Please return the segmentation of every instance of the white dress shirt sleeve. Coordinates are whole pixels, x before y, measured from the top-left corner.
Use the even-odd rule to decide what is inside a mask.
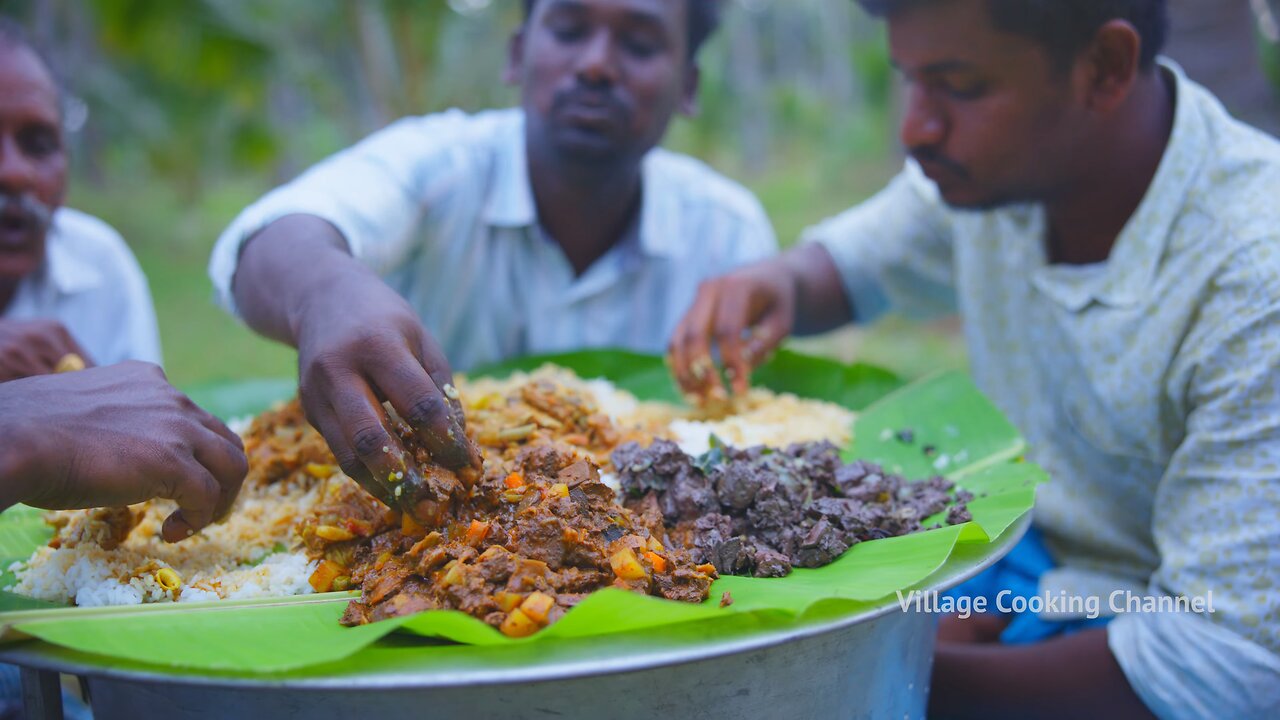
[[[417,223],[436,194],[447,190],[453,172],[467,162],[466,136],[470,119],[458,110],[435,115],[401,120],[319,163],[293,181],[277,189],[243,211],[217,241],[211,257],[209,271],[220,303],[233,314],[237,314],[232,291],[232,283],[243,244],[271,223],[290,214],[314,215],[332,224],[344,237],[351,253],[381,275],[401,264],[414,250]]]
[[[818,242],[828,250],[840,274],[856,322],[863,323],[872,321],[889,309],[917,319],[930,319],[954,313],[956,309],[952,239],[949,215],[934,186],[923,176],[915,162],[908,162],[904,170],[883,190],[865,202],[806,231],[802,239],[807,242]]]
[[[127,252],[121,259],[122,266],[118,272],[120,293],[118,297],[122,307],[118,315],[124,324],[122,337],[125,341],[113,357],[102,359],[98,362],[111,363],[127,360],[137,360],[162,365],[162,355],[158,324],[153,301],[146,277],[132,254]]]

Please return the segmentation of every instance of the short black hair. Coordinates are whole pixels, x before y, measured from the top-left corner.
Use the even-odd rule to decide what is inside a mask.
[[[1142,69],[1149,69],[1164,46],[1168,33],[1168,15],[1167,0],[986,0],[995,26],[1003,31],[1030,37],[1044,46],[1059,67],[1065,67],[1079,51],[1085,48],[1104,24],[1117,19],[1129,22],[1139,33],[1142,43],[1140,62]],[[946,0],[856,0],[871,14],[883,17],[913,7],[941,2]]]
[[[705,42],[714,33],[720,22],[722,0],[684,0],[688,11],[688,57],[692,60]],[[533,8],[537,0],[523,0],[526,20],[532,15]]]

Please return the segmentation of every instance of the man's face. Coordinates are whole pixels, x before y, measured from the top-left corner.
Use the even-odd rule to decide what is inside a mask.
[[[64,151],[57,91],[49,72],[32,52],[24,48],[11,48],[0,45],[0,280],[14,280],[34,272],[43,260],[46,236],[52,212],[64,201],[67,159]]]
[[[1015,202],[1048,200],[1068,182],[1079,159],[1080,139],[1088,130],[1090,119],[1073,92],[1070,77],[1053,66],[1046,50],[1031,39],[995,29],[985,0],[952,0],[926,4],[893,15],[888,22],[890,55],[905,77],[907,101],[900,131],[902,141],[951,206],[983,210]]]
[[[689,58],[687,44],[687,0],[538,0],[514,46],[508,76],[522,86],[522,102],[533,141],[546,143],[564,156],[580,161],[611,163],[621,160],[637,160],[660,141],[675,110],[691,107],[697,74]]]

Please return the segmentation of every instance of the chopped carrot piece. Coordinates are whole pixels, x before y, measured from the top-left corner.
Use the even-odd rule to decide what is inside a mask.
[[[644,551],[643,556],[649,560],[656,572],[662,573],[666,572],[667,566],[667,560],[662,556],[650,551]]]
[[[522,475],[518,472],[512,472],[505,478],[504,483],[507,488],[512,489],[520,487],[524,485],[524,480]]]
[[[714,577],[718,577],[717,571],[714,565],[710,563],[695,565],[695,570],[700,573]]]
[[[489,532],[491,525],[487,522],[477,520],[473,520],[466,532],[466,541],[468,544],[477,545],[485,539]]]

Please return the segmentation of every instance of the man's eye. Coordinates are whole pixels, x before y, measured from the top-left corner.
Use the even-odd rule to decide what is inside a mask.
[[[637,57],[646,58],[657,54],[662,48],[662,43],[650,37],[633,35],[626,38],[624,42],[625,47],[629,53]]]
[[[20,146],[25,153],[33,157],[46,157],[55,153],[61,149],[61,141],[57,133],[48,129],[41,128],[20,133],[18,138]]]
[[[551,25],[550,30],[554,38],[561,42],[573,42],[582,38],[585,34],[585,28],[582,23],[574,22],[558,22]]]
[[[954,98],[961,100],[974,100],[980,98],[986,93],[987,87],[984,83],[976,82],[946,85],[946,92]]]

